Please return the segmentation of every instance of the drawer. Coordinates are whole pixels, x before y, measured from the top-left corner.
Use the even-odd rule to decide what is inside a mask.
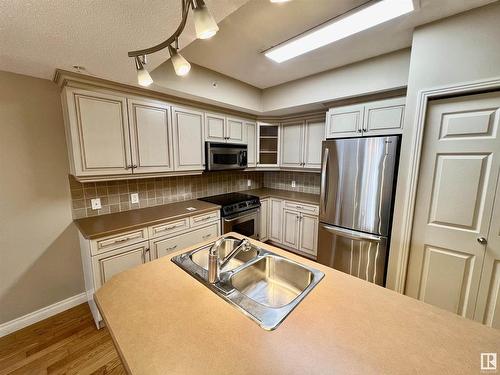
[[[94,255],[98,254],[119,248],[140,242],[148,239],[148,235],[147,228],[143,228],[127,232],[116,235],[104,237],[96,240],[91,240],[91,254]]]
[[[190,225],[189,218],[185,218],[180,220],[154,225],[149,227],[149,234],[150,238],[154,238],[178,232],[189,228]]]
[[[220,223],[213,223],[213,224],[182,234],[167,238],[161,239],[150,240],[152,256],[155,259],[165,256],[196,244],[202,242],[206,241],[212,238],[215,238],[220,235]]]
[[[284,206],[285,208],[295,210],[300,212],[314,214],[318,215],[319,213],[319,206],[318,206],[307,204],[296,202],[289,201],[285,201],[285,205]]]
[[[220,211],[218,210],[207,213],[199,215],[193,216],[190,219],[190,223],[191,227],[195,227],[207,224],[208,223],[221,220],[220,219]]]

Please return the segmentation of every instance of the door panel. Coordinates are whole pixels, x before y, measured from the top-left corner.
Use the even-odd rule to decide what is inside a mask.
[[[244,143],[244,136],[243,121],[238,119],[231,118],[227,118],[227,123],[226,125],[227,129],[226,133],[227,141],[231,143]]]
[[[128,100],[133,165],[134,164],[138,166],[134,169],[134,173],[149,172],[164,172],[173,170],[173,161],[172,140],[170,122],[169,109],[168,105],[160,102],[132,100]]]
[[[209,141],[224,142],[226,137],[225,132],[225,123],[226,121],[224,116],[213,114],[205,114],[206,136],[206,140]]]
[[[403,122],[404,114],[405,98],[396,98],[394,99],[390,99],[368,103],[365,106],[365,110],[363,132],[364,136],[391,134],[396,134],[401,133]]]
[[[317,252],[317,242],[318,224],[318,220],[317,216],[305,214],[302,214],[300,222],[300,237],[298,249],[309,254],[316,256]]]
[[[364,109],[364,105],[355,105],[351,106],[333,108],[328,111],[327,116],[326,139],[346,137],[353,137],[361,135],[363,122]]]
[[[317,121],[307,121],[305,128],[305,139],[304,162],[306,168],[320,168],[321,164],[321,150],[322,142],[324,138],[325,128],[325,122],[321,120]]]
[[[174,131],[174,152],[175,170],[204,170],[203,133],[203,113],[197,111],[186,109],[172,107]]]
[[[247,163],[248,167],[256,167],[256,156],[257,144],[256,123],[252,122],[246,122],[244,126],[245,126],[246,136],[246,142],[248,146],[247,151]]]
[[[491,219],[493,203],[500,164],[500,139],[497,133],[500,114],[500,96],[497,92],[439,100],[429,103],[424,135],[407,278],[405,293],[469,318],[479,317],[475,310],[486,247],[478,241],[479,237],[487,237]],[[490,269],[493,274],[494,262],[490,261]]]
[[[303,136],[304,121],[300,121],[299,122],[283,124],[281,128],[281,158],[280,165],[283,167],[302,167],[303,158],[302,154],[304,141]]]
[[[299,223],[300,217],[298,212],[287,210],[283,210],[283,238],[282,243],[285,245],[298,250],[299,240]]]
[[[270,198],[270,205],[269,226],[268,224],[269,232],[269,239],[276,242],[281,243],[282,239],[282,227],[283,205],[283,201],[279,199]]]
[[[268,240],[268,229],[269,207],[269,199],[263,199],[262,201],[261,199],[260,218],[260,241],[264,241]]]

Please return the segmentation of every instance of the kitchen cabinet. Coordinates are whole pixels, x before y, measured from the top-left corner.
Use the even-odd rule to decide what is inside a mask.
[[[172,107],[173,130],[174,140],[173,138],[174,160],[175,170],[179,171],[186,170],[204,170],[204,116],[203,112],[185,108],[176,107]]]
[[[265,123],[259,122],[257,128],[257,137],[258,141],[257,148],[257,167],[279,167],[279,158],[280,144],[279,140],[280,134],[280,126],[276,123]]]
[[[299,235],[300,217],[299,212],[285,209],[283,211],[283,234],[282,243],[286,246],[297,249],[299,244]]]
[[[247,163],[249,168],[256,167],[257,163],[257,124],[254,122],[245,121],[244,128],[245,133],[246,131],[246,141],[248,149],[247,152]]]
[[[324,119],[311,119],[299,121],[281,123],[281,153],[280,166],[284,168],[320,168],[321,162],[321,143],[324,139],[325,127],[325,123]]]
[[[245,137],[244,120],[231,117],[227,117],[223,115],[210,113],[205,113],[205,141],[218,142],[237,143],[241,144],[245,143]]]
[[[326,130],[325,134],[327,139],[337,138],[365,136],[386,135],[401,134],[403,126],[405,101],[404,97],[399,98],[385,99],[366,103],[332,108],[327,113],[327,117]]]
[[[316,257],[317,253],[317,247],[318,229],[319,221],[318,216],[313,215],[304,213],[300,213],[299,240],[298,246],[298,250]]]
[[[269,203],[269,223],[268,227],[269,233],[269,240],[281,243],[282,239],[282,227],[283,205],[282,199],[270,198]]]
[[[173,154],[170,118],[170,107],[165,103],[148,100],[128,99],[128,103],[133,173],[147,173],[168,172],[173,171]]]
[[[269,211],[270,201],[267,197],[266,199],[261,199],[260,216],[260,233],[259,240],[263,242],[268,240],[269,238],[268,228],[269,220]]]

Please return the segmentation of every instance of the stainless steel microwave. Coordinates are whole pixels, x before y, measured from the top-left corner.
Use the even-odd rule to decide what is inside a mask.
[[[241,144],[218,143],[210,142],[205,142],[206,170],[209,171],[228,170],[235,169],[243,169],[247,168],[247,145]]]

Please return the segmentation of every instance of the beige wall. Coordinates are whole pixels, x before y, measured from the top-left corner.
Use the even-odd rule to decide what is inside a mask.
[[[402,145],[402,150],[409,150],[414,141],[414,127],[417,105],[417,98],[420,90],[427,89],[496,77],[500,77],[500,50],[499,46],[500,30],[500,4],[499,2],[420,27],[414,32],[413,40],[408,85],[404,131]],[[406,204],[405,195],[408,188],[407,175],[410,168],[410,154],[402,152],[400,163],[394,220],[393,239],[391,243],[391,253],[389,261],[388,282],[388,287],[394,287],[396,271],[400,262],[400,254],[399,249],[401,242],[401,230],[399,218],[403,217]]]
[[[2,172],[0,178],[0,324],[80,293],[84,290],[80,256],[76,230],[72,223],[70,190],[67,178],[68,168],[61,105],[57,86],[49,81],[0,71],[0,163]]]

